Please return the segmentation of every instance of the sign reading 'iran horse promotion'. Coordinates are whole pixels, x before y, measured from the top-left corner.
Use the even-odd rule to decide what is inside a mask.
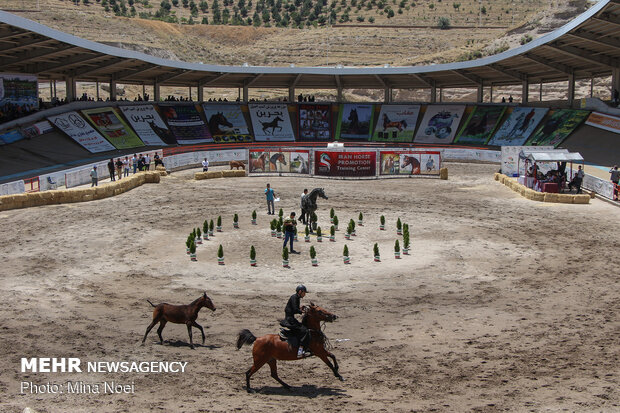
[[[295,141],[295,136],[291,124],[290,118],[286,104],[272,104],[266,103],[264,104],[250,104],[249,108],[254,134],[255,141]]]
[[[122,112],[138,135],[147,146],[159,146],[167,144],[175,145],[177,142],[171,132],[152,105],[135,105],[131,106],[119,106]]]
[[[48,120],[66,134],[92,153],[102,152],[115,150],[115,147],[111,144],[102,136],[87,122],[75,111],[73,111],[57,115],[49,116]]]
[[[333,151],[325,151],[317,150],[315,153],[315,175],[328,176],[356,177],[371,176],[375,176],[376,172],[376,152],[355,152]]]
[[[249,173],[263,173],[267,172],[284,173],[292,173],[309,174],[308,164],[309,158],[309,150],[279,150],[274,149],[258,150],[249,150]]]
[[[439,175],[439,171],[441,167],[441,153],[438,151],[415,151],[406,150],[402,151],[380,151],[380,175]]]

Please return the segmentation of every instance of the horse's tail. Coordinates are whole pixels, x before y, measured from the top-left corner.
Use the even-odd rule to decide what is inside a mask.
[[[248,329],[245,329],[241,330],[238,336],[236,347],[239,349],[245,344],[251,344],[255,342],[256,338]]]
[[[155,305],[151,302],[149,302],[151,301],[147,299],[146,301],[154,307],[156,307],[156,305]]]

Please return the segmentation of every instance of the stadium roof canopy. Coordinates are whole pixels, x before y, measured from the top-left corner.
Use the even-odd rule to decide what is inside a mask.
[[[131,84],[241,88],[359,88],[399,89],[473,87],[564,81],[611,75],[620,68],[620,0],[602,0],[564,26],[523,46],[495,55],[471,61],[422,66],[361,68],[345,67],[281,67],[229,66],[190,63],[163,59],[133,51],[105,45],[76,37],[0,10],[0,72],[37,74],[40,80],[62,80],[112,82]]]

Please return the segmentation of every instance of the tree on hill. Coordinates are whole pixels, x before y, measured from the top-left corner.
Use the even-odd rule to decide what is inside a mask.
[[[207,2],[203,0],[199,2],[199,7],[202,13],[207,13],[209,7]]]

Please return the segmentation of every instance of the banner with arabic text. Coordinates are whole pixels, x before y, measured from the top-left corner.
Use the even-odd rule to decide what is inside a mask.
[[[203,107],[210,133],[216,143],[252,142],[252,137],[249,131],[241,106],[237,104],[221,104],[203,103]]]
[[[173,134],[152,105],[137,105],[133,106],[120,106],[120,108],[126,118],[145,145],[150,146],[174,145],[177,143]]]
[[[85,120],[75,111],[71,111],[62,114],[49,116],[47,119],[62,131],[90,152],[93,153],[115,150],[116,148],[102,136]]]
[[[265,104],[249,104],[249,110],[254,133],[254,137],[255,141],[294,141],[295,137],[291,123],[287,105],[281,104],[263,103]]]

